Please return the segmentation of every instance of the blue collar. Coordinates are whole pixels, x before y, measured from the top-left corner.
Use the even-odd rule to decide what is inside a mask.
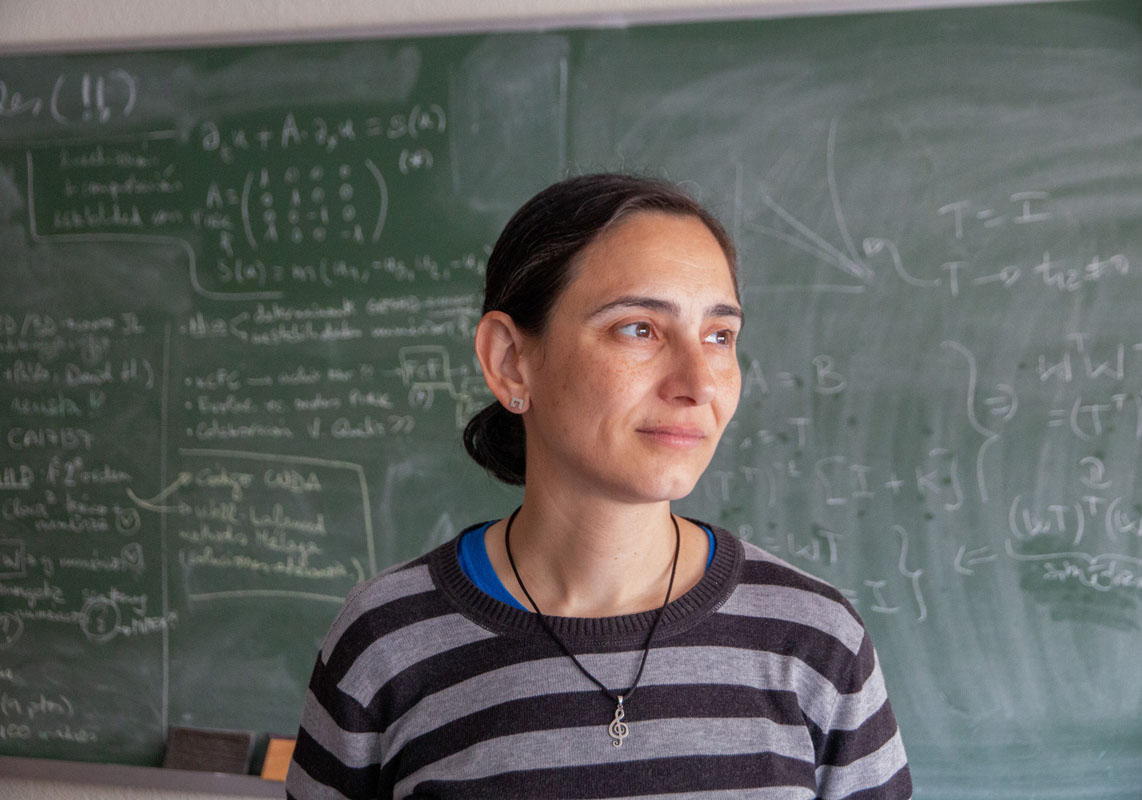
[[[495,521],[490,521],[468,531],[461,537],[458,545],[457,556],[461,571],[479,589],[496,600],[518,609],[529,611],[510,594],[493,568],[487,553],[484,535],[487,529]],[[709,554],[706,565],[707,570],[714,557],[715,549],[715,540],[713,532],[707,527],[703,525],[709,541]]]

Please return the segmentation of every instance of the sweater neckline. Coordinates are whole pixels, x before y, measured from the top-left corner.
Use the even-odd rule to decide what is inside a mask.
[[[429,568],[436,584],[465,617],[495,633],[512,636],[548,637],[535,613],[513,607],[490,596],[476,586],[461,570],[457,555],[460,537],[480,525],[473,525],[460,532],[457,537],[428,555]],[[667,605],[655,637],[656,642],[664,641],[698,624],[725,602],[737,581],[743,558],[741,542],[726,530],[694,520],[689,521],[706,525],[713,531],[716,543],[714,558],[697,584],[684,594]],[[658,612],[654,609],[634,614],[596,618],[546,616],[554,630],[569,644],[604,646],[624,646],[642,643]]]

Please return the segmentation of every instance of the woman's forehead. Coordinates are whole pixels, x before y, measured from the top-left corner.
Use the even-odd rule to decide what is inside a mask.
[[[652,211],[641,211],[625,217],[593,241],[577,257],[568,291],[590,294],[604,293],[623,287],[642,287],[676,291],[686,289],[723,292],[736,299],[736,288],[730,266],[720,244],[701,219],[691,216]]]

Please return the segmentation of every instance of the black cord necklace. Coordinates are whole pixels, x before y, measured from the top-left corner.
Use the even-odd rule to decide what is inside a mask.
[[[617,704],[613,720],[607,728],[614,747],[621,747],[625,738],[629,735],[629,725],[623,721],[625,717],[624,701],[629,700],[635,691],[641,678],[651,647],[653,636],[662,618],[670,597],[676,573],[680,548],[680,532],[676,518],[671,513],[671,519],[676,535],[675,548],[666,597],[655,618],[648,633],[637,673],[629,689],[619,695],[613,692],[587,670],[555,631],[547,617],[542,613],[521,579],[510,546],[510,534],[513,522],[521,509],[517,508],[509,517],[505,532],[505,548],[514,575],[522,591],[534,609],[544,629],[549,636],[571,660],[579,670]]]

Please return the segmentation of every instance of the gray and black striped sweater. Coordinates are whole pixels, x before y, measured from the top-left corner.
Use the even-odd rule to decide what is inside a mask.
[[[456,540],[354,588],[329,632],[313,673],[286,787],[290,798],[721,798],[903,800],[912,796],[910,773],[873,646],[855,611],[835,589],[715,527],[716,553],[701,582],[666,608],[639,686],[624,708],[631,733],[621,748],[613,746],[608,731],[615,703],[582,675],[544,631],[535,615],[493,600],[470,582],[459,569]],[[616,692],[629,686],[655,611],[612,618],[548,618],[589,671]]]

